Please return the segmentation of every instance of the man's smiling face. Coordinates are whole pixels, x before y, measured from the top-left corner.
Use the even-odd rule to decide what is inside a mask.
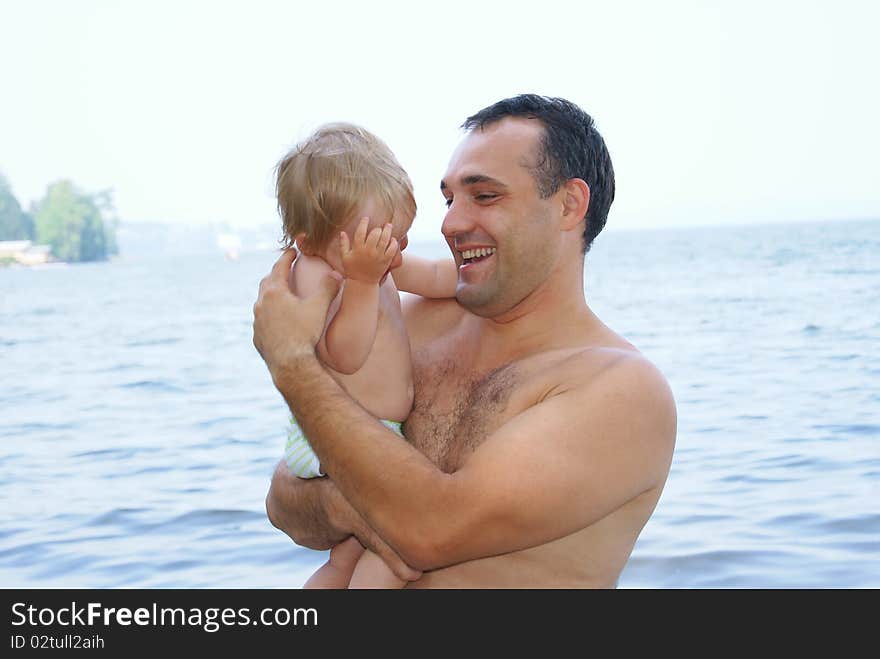
[[[552,217],[558,202],[555,195],[542,200],[532,171],[539,160],[544,126],[537,120],[521,118],[506,118],[469,133],[454,153],[440,186],[448,209],[441,228],[460,270],[456,299],[477,316],[491,317],[510,310],[546,281],[556,262],[559,242]]]

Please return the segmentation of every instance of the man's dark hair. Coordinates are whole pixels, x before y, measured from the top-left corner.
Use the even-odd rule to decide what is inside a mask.
[[[615,192],[614,174],[611,159],[603,139],[596,128],[593,119],[577,105],[561,98],[546,97],[533,94],[524,94],[500,101],[467,118],[462,127],[467,130],[481,129],[506,117],[521,117],[539,119],[545,128],[537,163],[532,172],[542,198],[547,198],[556,193],[568,179],[577,178],[584,180],[590,188],[590,201],[586,216],[583,251],[588,251],[594,239],[604,227]]]

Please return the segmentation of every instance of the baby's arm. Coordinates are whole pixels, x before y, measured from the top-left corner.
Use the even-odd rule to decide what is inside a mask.
[[[326,330],[325,341],[329,366],[342,373],[350,374],[359,370],[369,356],[376,335],[378,320],[380,283],[397,251],[397,241],[391,236],[392,224],[376,227],[367,233],[368,221],[365,217],[359,225],[351,242],[344,231],[340,236],[340,244],[345,277],[339,308]]]
[[[404,255],[401,265],[391,272],[398,289],[427,298],[451,298],[455,296],[458,278],[457,267],[453,259],[431,260],[414,256]]]

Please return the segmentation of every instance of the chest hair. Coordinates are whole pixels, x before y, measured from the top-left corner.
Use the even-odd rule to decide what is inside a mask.
[[[426,351],[419,351],[414,356],[414,382],[415,394],[413,407],[404,426],[404,434],[409,441],[447,474],[459,468],[464,458],[469,454],[496,428],[504,422],[511,393],[517,382],[516,364],[507,364],[484,373],[474,372],[465,361],[434,357]]]

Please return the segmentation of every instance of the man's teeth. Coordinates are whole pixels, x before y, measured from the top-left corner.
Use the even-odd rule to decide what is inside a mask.
[[[478,249],[468,250],[461,252],[462,258],[466,260],[490,255],[496,252],[496,248],[480,248]]]

